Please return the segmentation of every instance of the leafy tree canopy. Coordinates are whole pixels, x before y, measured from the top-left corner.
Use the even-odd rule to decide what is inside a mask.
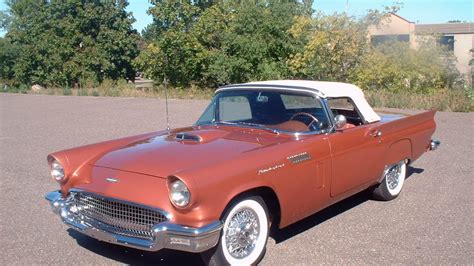
[[[289,70],[285,62],[290,54],[297,50],[297,45],[287,32],[293,24],[295,17],[311,13],[312,1],[251,1],[247,0],[235,1],[186,1],[171,0],[167,1],[152,1],[153,7],[148,11],[153,17],[153,23],[144,31],[144,37],[150,44],[149,49],[145,50],[136,61],[136,65],[150,77],[157,79],[161,79],[166,76],[174,85],[186,85],[193,82],[209,86],[259,79],[281,78],[289,76]]]
[[[130,62],[138,55],[137,41],[139,37],[136,31],[132,29],[133,17],[124,10],[128,4],[126,0],[104,1],[87,1],[81,0],[59,1],[11,0],[6,3],[10,6],[11,22],[6,38],[13,44],[18,47],[19,52],[12,67],[15,80],[22,83],[29,84],[36,83],[44,85],[71,85],[85,80],[99,82],[106,78],[116,79],[123,78],[134,79],[134,70]]]
[[[377,90],[428,92],[435,89],[450,88],[463,83],[454,65],[455,57],[434,42],[437,36],[427,36],[427,42],[416,49],[411,49],[405,44],[394,41],[375,47],[369,43],[367,27],[376,24],[389,13],[397,13],[401,4],[386,7],[384,11],[369,10],[365,17],[357,19],[344,13],[328,15],[313,12],[313,0],[149,0],[152,5],[148,12],[154,20],[142,33],[142,38],[132,27],[135,18],[124,10],[128,3],[124,0],[70,0],[66,1],[8,0],[9,11],[0,13],[0,26],[8,31],[5,38],[0,38],[0,75],[2,82],[28,84],[37,83],[49,86],[70,86],[77,83],[101,82],[106,79],[133,79],[136,70],[157,81],[167,78],[172,85],[184,87],[194,84],[203,87],[215,87],[223,84],[272,79],[305,79],[343,81],[357,84],[364,89]]]

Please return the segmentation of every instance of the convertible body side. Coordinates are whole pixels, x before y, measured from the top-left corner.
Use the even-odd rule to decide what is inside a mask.
[[[435,129],[434,111],[424,113],[365,125],[326,135],[309,135],[296,138],[253,129],[237,129],[229,127],[211,128],[186,128],[174,130],[171,136],[163,131],[66,150],[50,155],[61,161],[68,167],[75,169],[68,180],[60,186],[62,194],[67,196],[69,188],[77,188],[107,196],[163,209],[173,214],[174,222],[199,227],[219,219],[229,201],[247,191],[264,188],[271,190],[277,196],[280,215],[280,229],[312,214],[340,200],[380,182],[385,168],[401,160],[412,162],[420,157],[429,147],[431,137]],[[174,208],[167,199],[166,179],[170,174],[186,181],[191,191],[197,191],[193,196],[193,205],[184,211]],[[174,136],[182,131],[207,137],[207,142],[197,144],[191,141],[175,141]],[[107,177],[117,178],[122,182],[111,184],[105,181]],[[177,147],[185,148],[186,152],[178,151]],[[378,137],[375,132],[383,132]],[[83,162],[78,165],[71,162]]]

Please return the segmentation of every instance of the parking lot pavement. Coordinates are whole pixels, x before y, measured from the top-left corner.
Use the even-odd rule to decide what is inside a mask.
[[[304,220],[275,233],[269,241],[263,265],[312,264],[360,264],[364,263],[405,264],[472,264],[474,260],[474,218],[473,170],[474,160],[474,113],[456,113],[438,112],[436,118],[438,128],[434,136],[443,142],[439,150],[425,154],[413,164],[401,196],[392,202],[370,201],[366,193],[358,194]],[[51,211],[43,195],[58,187],[49,176],[45,155],[53,151],[135,134],[164,129],[166,125],[164,99],[151,99],[0,94],[0,206],[1,210],[0,237],[2,243],[0,247],[3,264],[153,264],[199,264],[199,255],[165,250],[153,254],[100,242],[67,229]],[[194,100],[169,100],[171,127],[178,127],[193,124],[209,102]]]

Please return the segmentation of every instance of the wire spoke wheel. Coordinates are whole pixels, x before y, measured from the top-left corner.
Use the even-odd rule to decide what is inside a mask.
[[[401,171],[401,167],[400,164],[397,164],[389,169],[386,175],[386,180],[389,190],[393,190],[397,188],[400,183],[401,176],[400,175]]]
[[[260,225],[257,215],[252,209],[247,208],[243,208],[233,215],[230,221],[226,231],[224,234],[226,239],[226,247],[230,255],[234,257],[239,259],[243,258],[247,256],[254,250],[258,237],[259,237]]]
[[[223,226],[222,233],[219,244],[213,251],[205,253],[204,262],[210,265],[255,265],[262,259],[265,253],[265,249],[269,233],[269,226],[268,211],[265,203],[261,197],[257,196],[253,196],[235,202],[223,215]]]
[[[402,189],[405,180],[406,174],[406,163],[404,159],[396,164],[390,166],[384,173],[384,178],[382,182],[373,190],[373,194],[375,198],[382,200],[390,200],[396,198],[400,193]]]

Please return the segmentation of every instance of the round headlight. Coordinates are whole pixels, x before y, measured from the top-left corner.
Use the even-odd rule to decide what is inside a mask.
[[[183,181],[177,179],[171,182],[170,183],[169,192],[169,196],[170,200],[175,206],[180,207],[184,207],[188,205],[190,201],[190,194],[189,190]]]
[[[59,182],[63,180],[65,178],[64,169],[62,165],[56,160],[54,160],[51,164],[51,175],[55,180]]]

